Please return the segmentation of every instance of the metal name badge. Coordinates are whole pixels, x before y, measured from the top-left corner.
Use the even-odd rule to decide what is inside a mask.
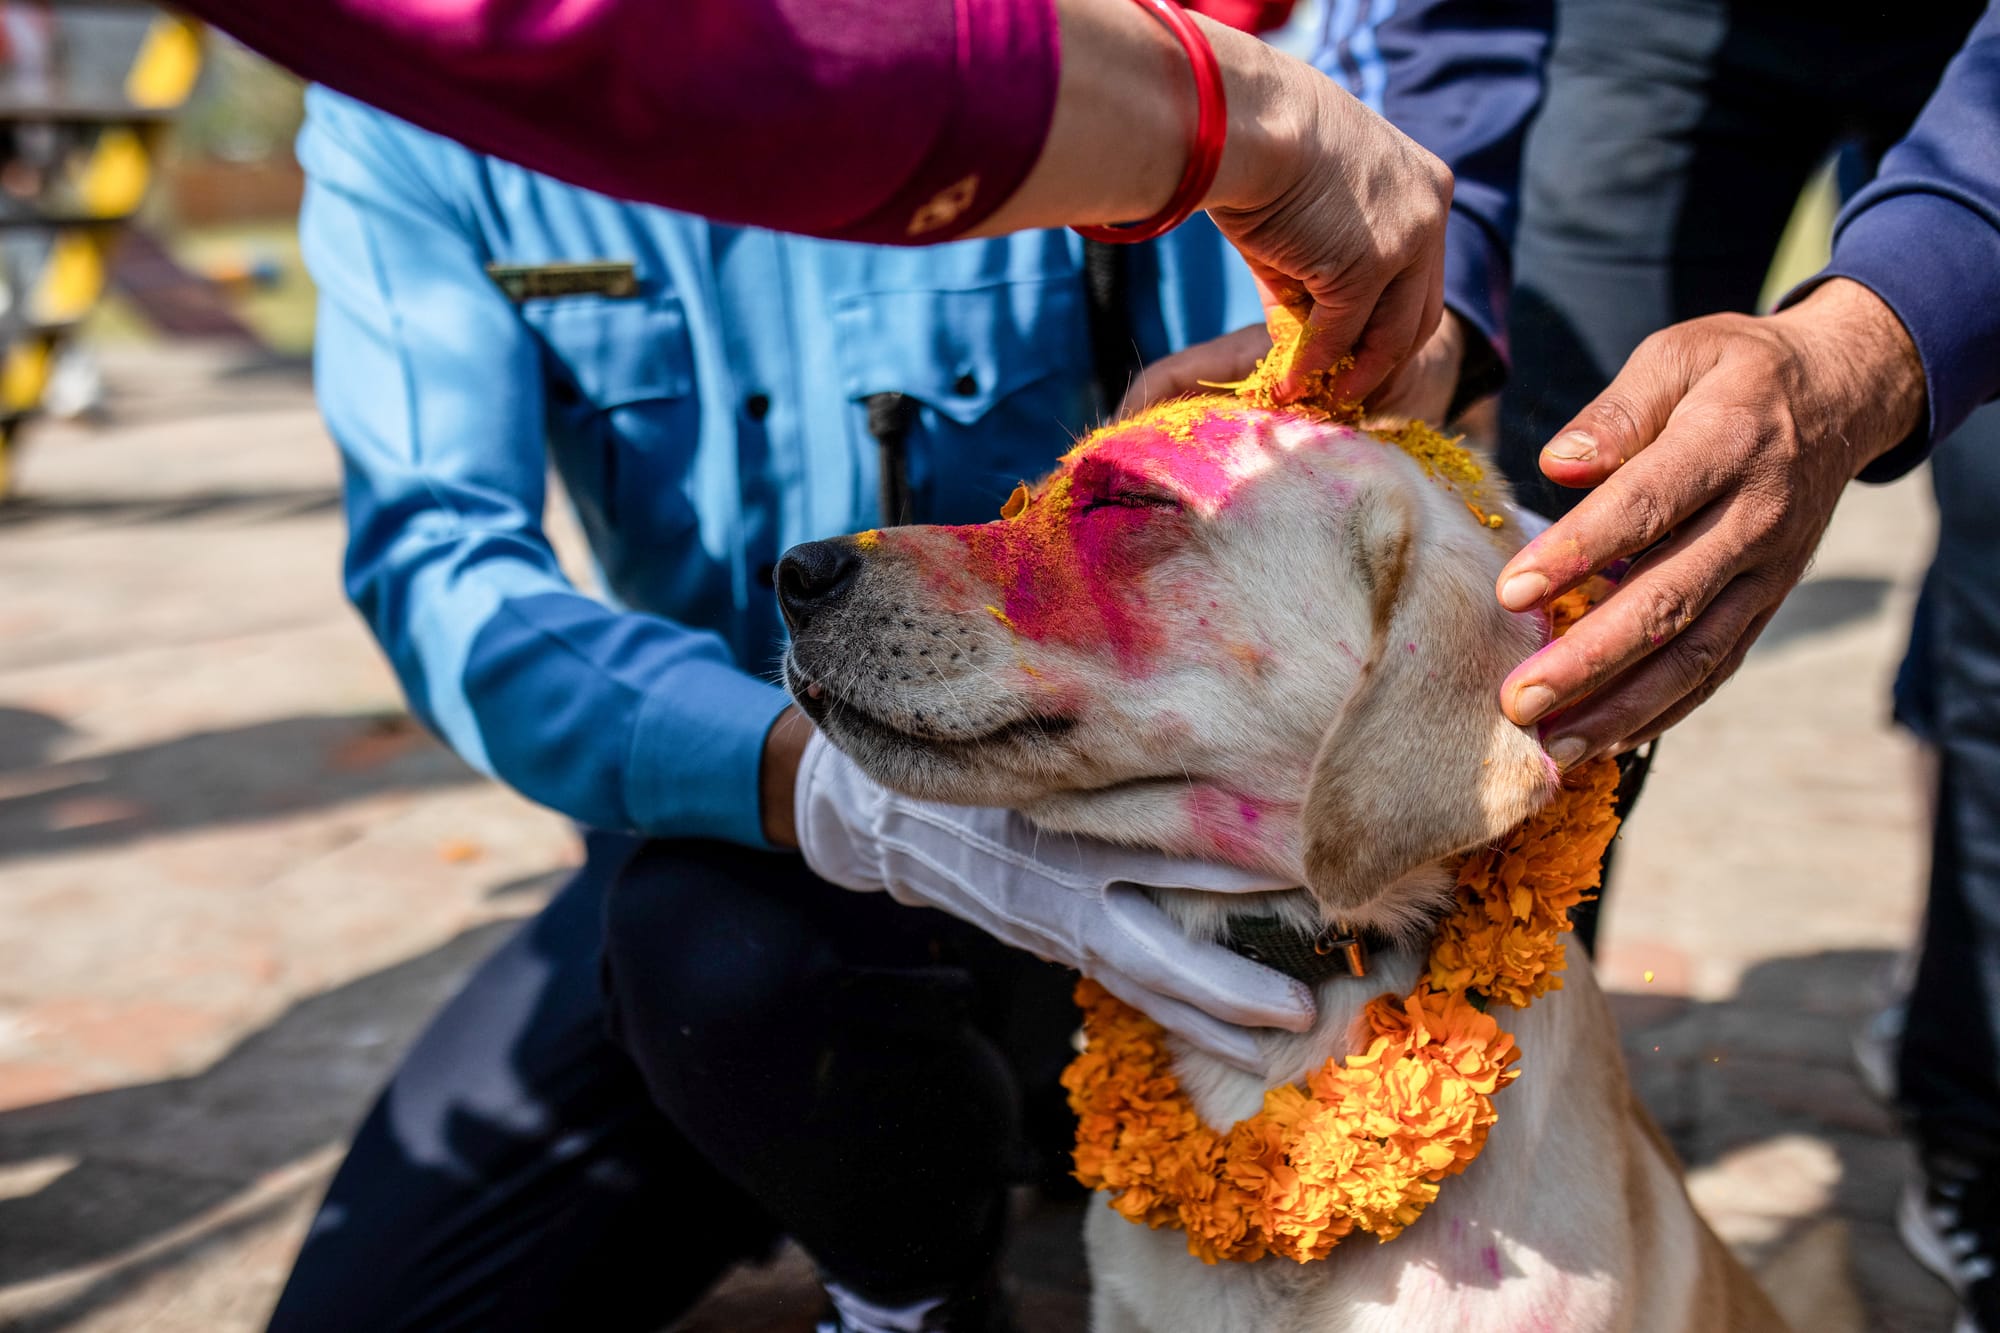
[[[629,261],[589,261],[531,265],[487,264],[486,272],[511,301],[518,303],[530,300],[581,295],[592,295],[615,299],[633,297],[637,292],[635,265]]]

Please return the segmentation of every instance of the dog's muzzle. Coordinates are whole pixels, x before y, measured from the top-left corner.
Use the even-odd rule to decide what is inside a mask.
[[[842,601],[851,590],[862,567],[862,558],[849,542],[815,541],[796,545],[783,555],[775,575],[782,617],[793,636],[798,637],[814,617]]]

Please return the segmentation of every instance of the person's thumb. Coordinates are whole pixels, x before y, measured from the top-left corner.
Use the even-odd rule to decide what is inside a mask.
[[[1140,369],[1117,408],[1115,416],[1122,418],[1166,399],[1203,391],[1206,386],[1229,384],[1247,378],[1271,347],[1270,335],[1264,325],[1249,326],[1189,347]]]
[[[1539,459],[1542,472],[1559,485],[1575,488],[1595,487],[1650,444],[1662,432],[1696,376],[1686,356],[1679,354],[1673,344],[1657,335],[1640,344],[1609,386],[1545,445]]]

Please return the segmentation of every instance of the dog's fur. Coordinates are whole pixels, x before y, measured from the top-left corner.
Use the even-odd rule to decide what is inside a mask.
[[[1484,530],[1460,498],[1399,451],[1351,429],[1229,406],[1227,423],[1190,435],[1142,415],[1075,450],[1016,518],[971,528],[898,528],[853,542],[863,564],[848,589],[798,628],[785,665],[793,692],[830,738],[882,782],[922,797],[1018,807],[1040,826],[1252,866],[1306,886],[1295,893],[1230,898],[1175,894],[1165,904],[1190,933],[1215,938],[1233,913],[1269,913],[1383,929],[1402,941],[1363,978],[1323,982],[1311,1032],[1263,1032],[1261,1077],[1177,1047],[1175,1069],[1205,1121],[1222,1128],[1259,1110],[1264,1092],[1349,1051],[1360,1007],[1377,994],[1410,990],[1451,887],[1442,860],[1508,830],[1549,798],[1558,774],[1534,738],[1498,713],[1500,680],[1547,638],[1541,617],[1503,612],[1491,589],[1519,529]],[[1086,1223],[1098,1333],[1330,1333],[1334,1330],[1766,1330],[1783,1324],[1687,1201],[1673,1157],[1634,1098],[1589,961],[1572,949],[1563,989],[1502,1018],[1523,1049],[1522,1076],[1496,1099],[1500,1117],[1481,1156],[1400,1239],[1382,1246],[1358,1234],[1321,1262],[1200,1263],[1176,1230],[1148,1231],[1099,1206]]]

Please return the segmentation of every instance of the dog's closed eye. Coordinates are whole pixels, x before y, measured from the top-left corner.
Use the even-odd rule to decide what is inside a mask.
[[[1153,509],[1177,511],[1185,507],[1181,498],[1165,491],[1155,490],[1121,490],[1087,498],[1079,508],[1079,513],[1085,515],[1104,509]]]

